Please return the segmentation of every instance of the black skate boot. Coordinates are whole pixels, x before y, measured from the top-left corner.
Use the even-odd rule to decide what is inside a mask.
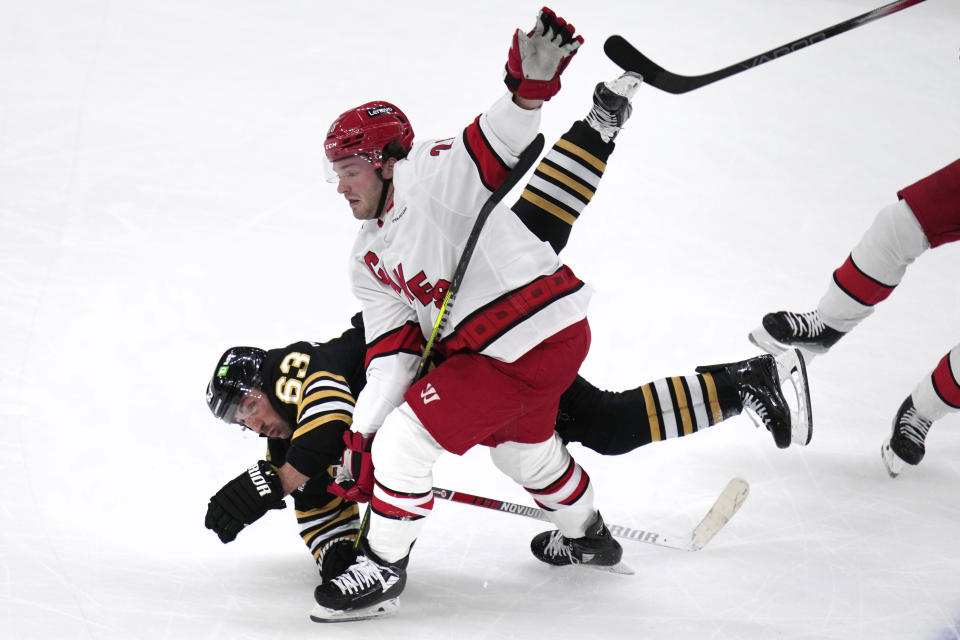
[[[910,395],[901,405],[893,421],[893,426],[891,435],[882,446],[881,450],[882,458],[890,476],[895,478],[900,474],[905,464],[916,465],[921,462],[925,454],[925,439],[933,421],[922,417],[917,411]]]
[[[633,573],[622,561],[622,547],[614,538],[604,523],[601,515],[598,511],[595,517],[588,526],[585,536],[573,539],[564,537],[558,529],[537,534],[531,541],[531,551],[536,558],[548,564],[560,566],[573,565],[588,565],[599,568],[603,568],[620,573]]]
[[[778,356],[764,355],[739,362],[695,368],[698,373],[710,373],[721,371],[726,374],[737,389],[744,409],[758,427],[763,425],[772,435],[778,448],[786,448],[793,444],[804,446],[809,443],[812,435],[811,408],[803,355],[796,349],[791,349]],[[794,407],[789,403],[783,393],[784,383],[789,383],[794,391]]]
[[[762,320],[762,326],[749,333],[749,338],[752,343],[771,354],[777,355],[791,348],[799,348],[808,363],[817,355],[825,353],[845,334],[824,324],[817,310],[808,312],[800,313],[781,311],[766,314]]]
[[[599,133],[604,142],[611,142],[616,136],[632,113],[630,100],[642,82],[642,75],[628,70],[615,80],[598,83],[595,88],[593,99],[594,105],[585,120],[594,129]]]
[[[395,613],[399,608],[398,597],[404,588],[406,580],[406,567],[409,555],[396,563],[389,563],[379,558],[363,539],[355,562],[338,575],[317,586],[314,594],[316,603],[309,617],[316,622],[335,622],[373,618]]]
[[[355,562],[357,557],[357,551],[353,540],[348,538],[340,538],[326,543],[322,549],[318,560],[318,564],[321,582],[327,582],[341,574]]]

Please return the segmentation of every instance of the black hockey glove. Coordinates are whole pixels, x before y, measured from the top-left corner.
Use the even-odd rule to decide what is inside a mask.
[[[275,470],[268,462],[261,460],[231,481],[210,498],[204,525],[215,532],[224,544],[233,541],[241,529],[257,520],[269,510],[285,508],[281,481]]]

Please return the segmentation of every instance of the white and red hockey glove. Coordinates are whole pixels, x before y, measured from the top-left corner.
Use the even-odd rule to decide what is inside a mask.
[[[329,492],[345,499],[360,503],[369,502],[372,496],[374,480],[374,470],[371,452],[373,436],[365,437],[360,432],[346,431],[343,435],[345,446],[342,456],[341,463],[334,480],[328,487]]]
[[[544,6],[539,13],[534,28],[525,35],[519,28],[514,34],[505,69],[504,81],[510,91],[522,98],[534,100],[548,100],[561,89],[560,76],[583,42],[583,38],[575,33],[574,26]]]

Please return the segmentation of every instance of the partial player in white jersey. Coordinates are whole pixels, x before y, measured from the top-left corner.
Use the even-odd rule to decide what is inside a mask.
[[[554,564],[619,565],[622,553],[593,504],[593,487],[585,471],[574,461],[553,431],[559,396],[572,383],[590,345],[586,316],[591,290],[505,206],[496,206],[486,223],[438,346],[446,360],[414,383],[421,347],[433,328],[447,286],[479,210],[538,132],[541,105],[560,90],[560,75],[583,41],[568,23],[544,7],[530,33],[516,32],[508,55],[506,84],[511,91],[456,136],[412,145],[413,131],[402,111],[387,102],[370,103],[343,113],[329,129],[325,151],[355,217],[364,221],[353,250],[351,272],[354,291],[362,305],[367,345],[367,384],[357,399],[345,462],[359,461],[353,498],[372,497],[369,530],[360,545],[356,564],[315,590],[314,620],[325,621],[367,617],[394,610],[404,585],[409,552],[433,506],[432,468],[443,451],[461,454],[477,444],[489,446],[495,465],[529,491],[559,529],[534,538],[531,549],[539,559]]]
[[[784,311],[765,314],[760,327],[751,332],[749,340],[771,353],[777,353],[786,348],[800,348],[809,360],[818,354],[825,353],[873,312],[874,306],[887,298],[904,277],[907,267],[926,250],[960,239],[960,159],[899,191],[897,202],[882,209],[843,264],[833,272],[833,277],[815,310],[801,313]],[[923,377],[902,403],[893,420],[892,432],[881,447],[881,455],[891,477],[896,477],[906,464],[917,465],[924,457],[926,436],[933,422],[949,413],[960,411],[960,344],[945,354],[931,372]]]

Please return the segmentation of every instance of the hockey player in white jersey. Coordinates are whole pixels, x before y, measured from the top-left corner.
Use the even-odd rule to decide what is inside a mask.
[[[369,528],[356,563],[316,589],[315,621],[367,618],[397,609],[396,598],[404,588],[409,552],[432,508],[432,467],[442,451],[462,454],[476,444],[489,445],[495,465],[527,489],[559,529],[536,537],[531,544],[536,557],[551,564],[619,565],[622,552],[593,503],[593,487],[585,471],[572,459],[554,432],[558,398],[574,379],[591,341],[586,316],[591,290],[505,206],[497,206],[488,219],[437,347],[447,359],[423,378],[413,384],[422,345],[431,332],[450,278],[479,210],[538,131],[541,105],[560,89],[560,75],[583,41],[569,24],[544,7],[532,32],[516,32],[509,52],[505,80],[510,91],[456,137],[412,144],[413,130],[403,113],[391,103],[373,102],[343,113],[331,127],[324,150],[355,217],[364,221],[352,251],[352,286],[362,305],[367,346],[366,365],[367,384],[357,399],[344,466],[355,474],[350,498],[372,501]]]

